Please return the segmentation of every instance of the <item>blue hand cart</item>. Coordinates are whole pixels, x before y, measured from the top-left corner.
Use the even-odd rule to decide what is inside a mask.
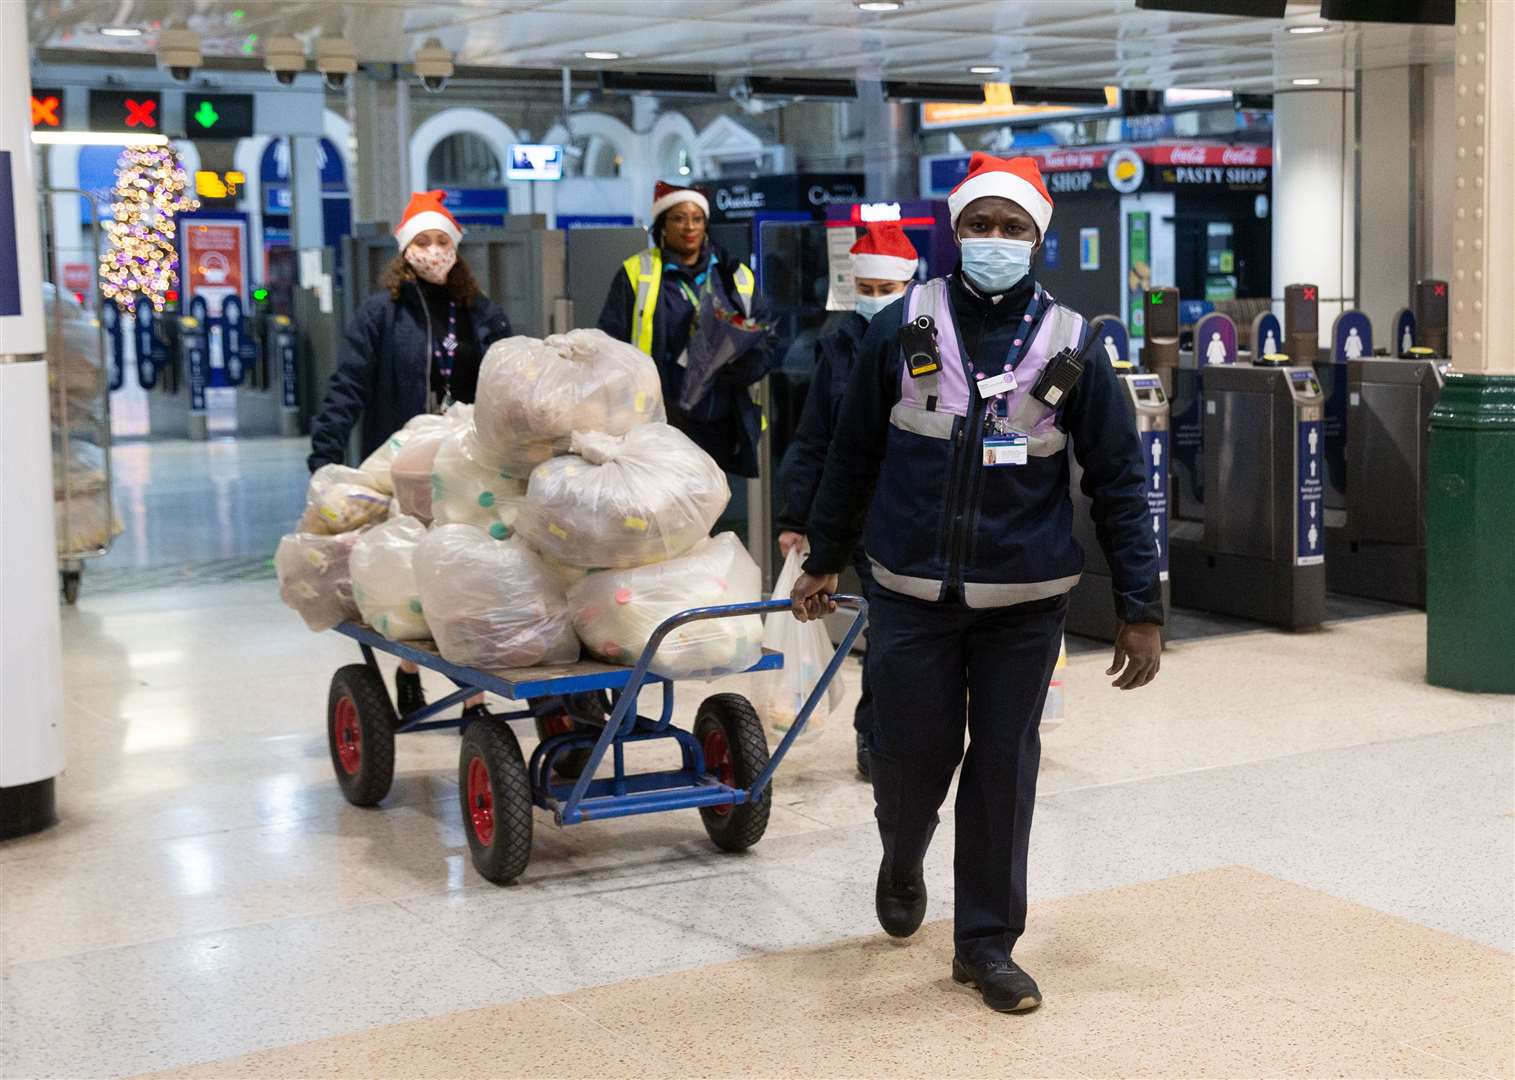
[[[772,777],[829,686],[866,622],[866,602],[858,596],[835,596],[838,607],[853,611],[853,621],[798,716],[770,757],[764,727],[748,699],[736,693],[716,693],[701,702],[691,731],[673,726],[674,682],[648,670],[666,634],[687,623],[788,610],[785,599],[686,610],[661,622],[633,667],[582,661],[569,665],[490,672],[450,664],[425,642],[392,642],[365,625],[344,623],[335,630],[359,642],[364,663],[343,666],[333,675],[328,700],[327,731],[334,773],[347,800],[357,806],[375,806],[388,794],[393,780],[396,734],[462,728],[458,783],[462,819],[476,870],[499,885],[514,882],[529,864],[535,806],[551,812],[558,825],[697,807],[706,831],[719,849],[740,852],[759,842],[766,828],[772,801]],[[436,717],[483,691],[518,702],[583,694],[612,695],[608,709],[554,734],[548,730],[527,760],[507,721],[535,716],[528,710],[474,720]],[[442,673],[458,689],[405,716],[398,717],[374,655],[381,651]],[[682,751],[680,769],[628,774],[625,746],[671,739]],[[663,685],[662,713],[656,719],[639,715],[638,695],[649,683]],[[749,672],[782,668],[783,655],[767,650]],[[613,775],[594,778],[607,753],[612,755]]]

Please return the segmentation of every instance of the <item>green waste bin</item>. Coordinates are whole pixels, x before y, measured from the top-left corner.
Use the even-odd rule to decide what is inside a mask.
[[[1515,693],[1515,376],[1451,373],[1431,414],[1429,445],[1427,563],[1427,679],[1432,684],[1467,691]]]

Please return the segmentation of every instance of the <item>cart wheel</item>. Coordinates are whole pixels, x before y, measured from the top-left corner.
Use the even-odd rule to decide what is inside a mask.
[[[604,691],[571,694],[564,699],[569,708],[568,713],[546,718],[537,718],[535,722],[538,738],[542,740],[572,731],[584,731],[595,730],[594,725],[574,719],[576,711],[581,718],[590,709],[598,710],[601,717],[608,720],[612,710],[610,699]],[[589,760],[591,749],[586,747],[568,751],[557,758],[554,765],[554,772],[560,777],[567,780],[576,780],[582,773]]]
[[[62,593],[65,604],[72,605],[77,604],[82,578],[82,572],[75,570],[61,570],[60,573]]]
[[[374,806],[383,799],[392,785],[394,766],[394,709],[382,679],[363,663],[338,668],[331,681],[328,704],[328,737],[333,768],[344,795],[350,803],[359,806]]]
[[[724,693],[708,697],[699,707],[693,733],[702,746],[708,771],[730,787],[748,788],[769,763],[769,751],[762,723],[748,700],[739,694]],[[757,843],[766,831],[772,800],[773,788],[771,782],[758,801],[731,806],[701,807],[700,812],[706,831],[717,847],[730,852],[743,851]]]
[[[461,743],[458,786],[463,822],[474,865],[483,878],[498,884],[511,884],[520,876],[529,861],[533,826],[531,785],[519,745],[509,726],[501,720],[471,722],[466,729]]]

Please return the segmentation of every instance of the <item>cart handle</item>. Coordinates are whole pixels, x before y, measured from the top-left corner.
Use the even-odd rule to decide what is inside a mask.
[[[618,731],[647,677],[649,666],[664,638],[672,631],[690,622],[792,610],[788,598],[775,599],[689,609],[667,618],[656,628],[638,659],[626,684],[619,694],[612,715],[606,722],[605,731],[563,805],[563,811],[566,815],[584,798],[611,732]],[[851,649],[866,621],[868,602],[858,595],[838,594],[831,597],[838,608],[855,610],[853,621],[799,714],[772,756],[768,765],[752,784],[748,796],[750,802],[758,799],[793,742],[797,737]]]

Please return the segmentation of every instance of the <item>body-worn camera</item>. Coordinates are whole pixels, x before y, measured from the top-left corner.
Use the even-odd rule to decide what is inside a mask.
[[[901,325],[898,338],[909,373],[913,378],[920,378],[940,370],[941,364],[934,320],[928,315],[922,315]]]
[[[1078,353],[1066,347],[1049,361],[1031,391],[1034,398],[1055,409],[1061,402],[1070,388],[1074,385],[1084,369],[1084,364]]]

